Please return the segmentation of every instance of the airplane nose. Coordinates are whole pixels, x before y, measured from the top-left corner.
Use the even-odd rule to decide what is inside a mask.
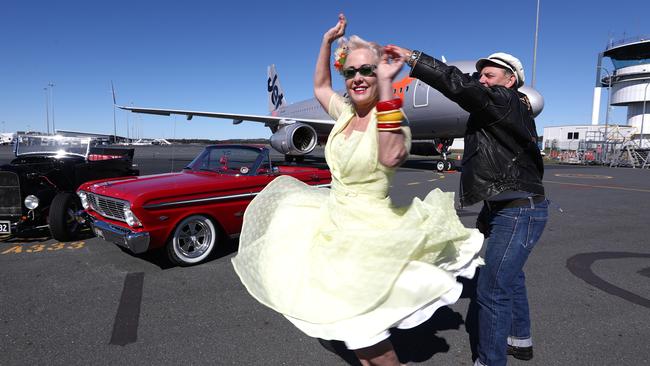
[[[519,91],[527,95],[529,100],[531,104],[531,107],[533,111],[533,116],[536,117],[541,113],[544,107],[544,100],[541,94],[536,90],[528,86],[524,86],[519,89]]]

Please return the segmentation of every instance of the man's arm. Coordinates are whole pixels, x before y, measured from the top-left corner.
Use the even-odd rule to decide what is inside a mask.
[[[439,91],[449,99],[457,103],[464,109],[471,113],[479,111],[487,107],[490,101],[489,94],[490,90],[482,85],[468,74],[462,73],[459,69],[454,66],[450,66],[434,58],[423,53],[420,53],[416,60],[414,60],[410,76],[414,77],[424,82]]]

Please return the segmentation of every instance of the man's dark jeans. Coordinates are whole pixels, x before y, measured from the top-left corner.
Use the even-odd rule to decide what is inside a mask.
[[[487,204],[479,216],[485,219],[488,224],[488,235],[485,259],[486,265],[481,268],[477,285],[478,321],[479,342],[478,347],[478,363],[491,366],[505,365],[507,360],[506,350],[508,336],[517,339],[520,345],[528,343],[532,345],[528,302],[523,268],[531,251],[541,236],[547,221],[548,209],[548,200],[523,207],[495,209],[491,210]]]

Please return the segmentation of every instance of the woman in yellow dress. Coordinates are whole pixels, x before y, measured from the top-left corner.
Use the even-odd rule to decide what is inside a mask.
[[[408,207],[394,207],[387,193],[395,170],[406,159],[411,143],[410,129],[402,123],[401,101],[393,97],[392,82],[403,65],[400,55],[354,36],[339,41],[335,65],[343,76],[349,100],[332,91],[330,60],[332,43],[344,35],[347,19],[341,14],[336,25],[324,34],[314,76],[314,95],[336,122],[329,136],[324,155],[332,173],[332,190],[309,186],[291,177],[280,176],[268,185],[251,203],[245,213],[238,254],[232,261],[237,273],[251,295],[263,304],[279,312],[309,336],[331,340],[343,340],[364,365],[398,365],[399,361],[389,340],[389,328],[411,328],[428,320],[438,307],[454,303],[459,297],[463,286],[455,280],[457,276],[472,277],[481,260],[478,256],[484,237],[476,230],[464,228],[456,215],[453,194],[434,189],[423,201],[416,197]]]

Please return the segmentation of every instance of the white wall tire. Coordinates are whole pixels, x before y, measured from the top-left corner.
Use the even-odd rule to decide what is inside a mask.
[[[202,215],[192,215],[182,220],[175,229],[167,245],[167,253],[168,257],[173,263],[183,266],[188,266],[197,264],[208,258],[213,251],[219,238],[218,232],[215,225],[211,219]]]
[[[446,167],[446,165],[444,161],[440,160],[439,159],[436,163],[436,170],[439,172],[444,172]]]

